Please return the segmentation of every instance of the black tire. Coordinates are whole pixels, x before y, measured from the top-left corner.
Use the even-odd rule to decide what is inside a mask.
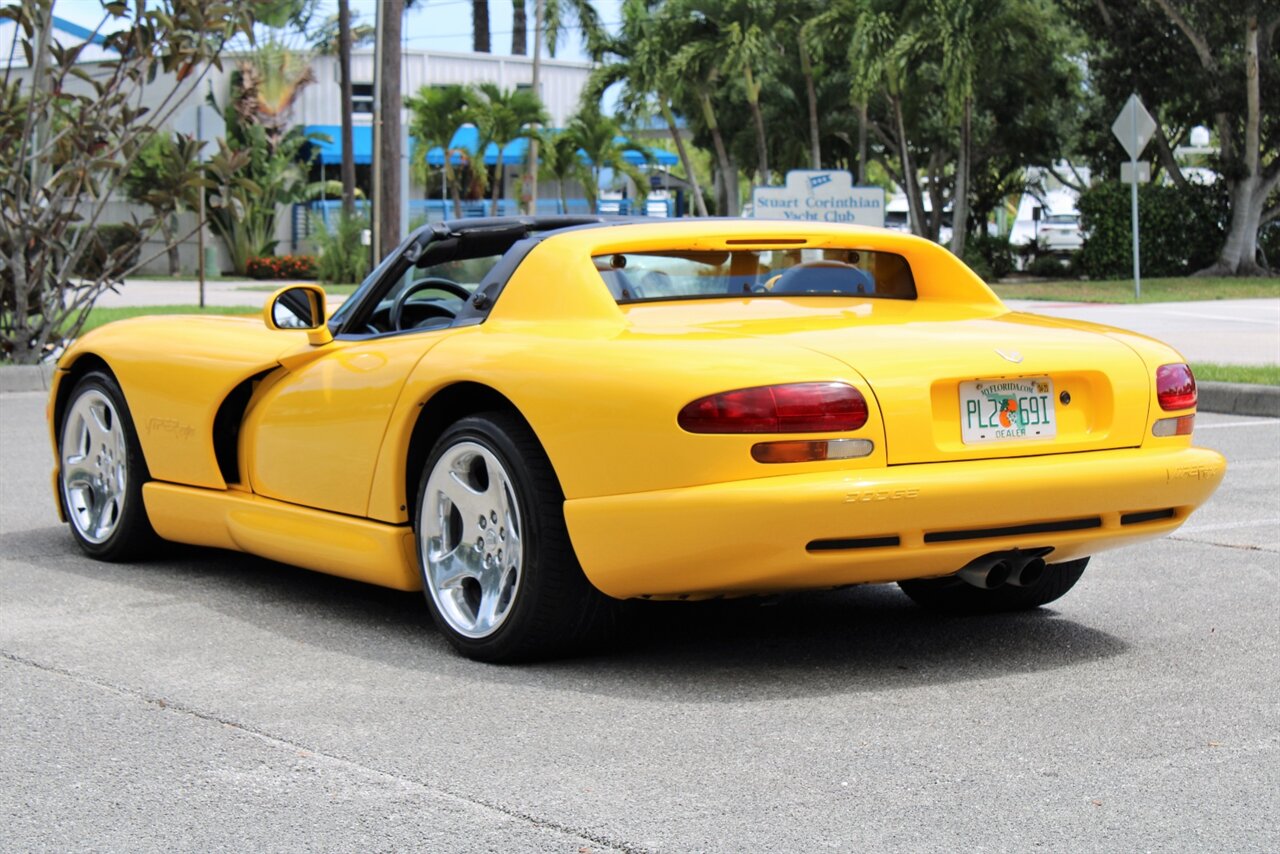
[[[941,578],[909,580],[898,582],[903,592],[918,604],[931,610],[951,614],[985,614],[1026,610],[1042,606],[1056,600],[1068,592],[1081,577],[1090,560],[1085,558],[1047,566],[1042,576],[1033,584],[1022,587],[1005,585],[992,589],[980,589],[954,576]]]
[[[58,428],[59,468],[59,496],[75,541],[84,552],[95,559],[111,562],[130,562],[147,556],[159,541],[146,514],[141,488],[150,478],[134,425],[117,380],[107,372],[94,370],[79,378],[67,399]]]
[[[544,658],[573,652],[602,635],[612,621],[613,601],[596,590],[584,576],[570,543],[563,515],[563,494],[548,458],[528,425],[514,413],[490,412],[463,418],[444,431],[431,451],[421,474],[414,522],[419,566],[426,599],[437,627],[456,650],[473,660],[507,662]]]

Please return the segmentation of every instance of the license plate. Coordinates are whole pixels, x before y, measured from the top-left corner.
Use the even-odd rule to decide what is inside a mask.
[[[1047,377],[961,382],[959,388],[962,441],[966,444],[990,442],[1041,439],[1052,439],[1056,434],[1053,382]]]

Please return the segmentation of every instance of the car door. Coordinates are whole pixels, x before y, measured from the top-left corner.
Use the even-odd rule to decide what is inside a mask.
[[[254,493],[295,504],[357,516],[365,516],[377,456],[390,417],[407,378],[424,355],[449,333],[446,329],[357,341],[334,340],[318,353],[301,353],[283,360],[288,366],[259,390],[249,410],[242,433],[242,453]]]
[[[318,347],[304,346],[280,359],[282,369],[269,377],[255,392],[241,431],[241,453],[252,490],[259,495],[309,507],[364,517],[378,454],[390,418],[403,387],[417,363],[450,332],[452,318],[462,306],[464,291],[451,295],[430,283],[455,285],[436,271],[422,269],[407,258],[392,259],[371,277],[373,281],[351,298],[363,302],[342,313],[355,320],[339,324],[338,338]]]

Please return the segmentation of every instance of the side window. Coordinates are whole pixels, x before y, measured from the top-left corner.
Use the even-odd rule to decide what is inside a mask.
[[[430,330],[450,327],[484,277],[500,259],[500,255],[448,261],[423,267],[410,266],[387,288],[366,322],[364,334],[385,334],[414,330]]]

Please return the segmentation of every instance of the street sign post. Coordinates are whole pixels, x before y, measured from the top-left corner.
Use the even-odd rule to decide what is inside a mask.
[[[1130,175],[1140,175],[1138,159],[1157,127],[1156,123],[1135,93],[1131,95],[1112,126],[1112,130],[1130,157]],[[1135,300],[1140,299],[1140,264],[1137,181],[1131,183],[1131,210],[1133,241],[1133,263],[1135,290]]]
[[[195,138],[199,145],[199,160],[202,165],[208,162],[211,150],[207,143],[219,137],[225,137],[226,131],[225,118],[209,103],[199,101],[180,115],[174,126],[175,131]],[[206,279],[205,222],[206,216],[204,188],[201,188],[198,198],[197,214],[198,220],[197,243],[198,302],[200,308],[205,308]],[[212,82],[208,91],[212,96]]]

